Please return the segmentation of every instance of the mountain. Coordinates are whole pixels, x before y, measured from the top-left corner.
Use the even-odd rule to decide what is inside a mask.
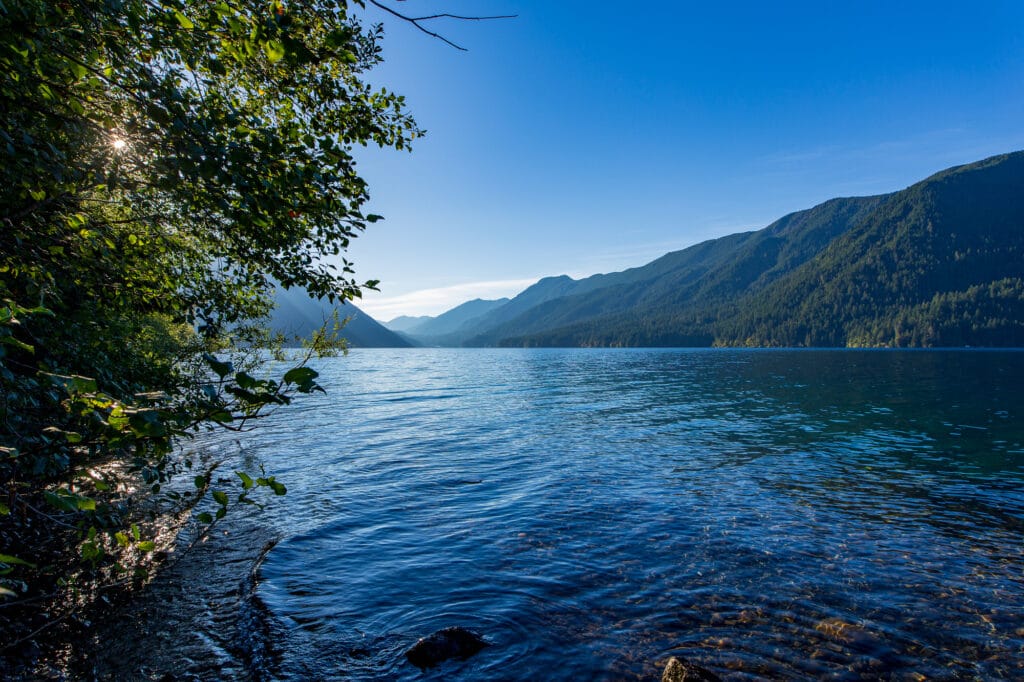
[[[432,339],[437,340],[449,335],[454,334],[467,325],[475,325],[477,319],[489,312],[506,304],[510,299],[504,298],[495,300],[475,299],[462,304],[436,317],[417,318],[421,321],[400,330],[420,340],[430,346]]]
[[[347,340],[349,346],[355,348],[386,347],[393,348],[412,347],[412,343],[385,327],[351,303],[337,305],[331,304],[325,299],[313,299],[301,289],[277,290],[275,296],[276,307],[271,314],[269,325],[272,331],[283,333],[289,340],[288,345],[298,345],[294,338],[307,339],[327,321],[331,320],[333,313],[337,308],[339,320],[349,318],[339,334]]]
[[[747,290],[761,288],[814,255],[852,223],[872,210],[881,201],[881,197],[833,199],[812,209],[787,215],[761,231],[736,234],[708,241],[664,256],[644,266],[617,273],[598,275],[567,285],[569,295],[547,301],[472,337],[473,345],[493,345],[514,337],[549,332],[589,319],[628,314],[650,317],[683,307],[727,306],[739,294]],[[695,340],[675,338],[671,344],[706,345],[702,336]],[[593,334],[588,334],[587,343],[594,343]]]
[[[721,345],[792,346],[1024,346],[1024,151],[944,170],[902,191],[880,196],[833,199],[815,207],[787,215],[763,229],[712,240],[666,255],[640,268],[575,280],[564,276],[542,280],[507,303],[476,319],[451,341],[467,345],[590,346],[698,346]]]
[[[1014,153],[943,171],[894,195],[806,266],[795,270],[773,289],[749,298],[749,305],[735,318],[726,338],[750,334],[761,344],[927,346],[1024,346],[1024,153]]]
[[[435,318],[428,316],[400,316],[382,323],[386,328],[396,332],[407,332],[420,324]]]

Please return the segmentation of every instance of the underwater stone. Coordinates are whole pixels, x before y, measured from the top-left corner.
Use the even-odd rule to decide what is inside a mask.
[[[411,663],[422,670],[433,667],[446,660],[453,658],[465,659],[471,657],[489,644],[478,634],[470,630],[457,626],[442,629],[420,640],[406,652],[406,656]]]
[[[661,678],[661,682],[721,682],[720,678],[716,675],[705,669],[675,657],[670,658]]]

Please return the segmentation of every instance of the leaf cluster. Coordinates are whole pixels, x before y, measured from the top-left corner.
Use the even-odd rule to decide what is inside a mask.
[[[363,212],[369,190],[355,168],[353,147],[370,144],[404,150],[421,134],[399,95],[368,85],[364,74],[381,61],[381,26],[365,25],[355,13],[363,3],[332,0],[290,3],[243,0],[4,0],[0,5],[0,273],[0,553],[0,587],[26,599],[24,578],[35,564],[32,546],[18,546],[18,529],[39,522],[67,528],[88,564],[103,564],[117,548],[151,552],[154,542],[140,535],[124,502],[122,473],[134,473],[156,494],[178,468],[175,445],[204,425],[237,429],[300,394],[321,390],[304,354],[281,378],[270,378],[258,367],[272,341],[259,322],[270,309],[273,286],[300,287],[332,301],[356,298],[376,281],[359,283],[345,254],[352,240],[380,217]],[[272,477],[240,478],[244,503],[255,487],[283,495],[284,487]],[[210,490],[208,498],[226,510],[225,492]],[[194,505],[207,492],[205,485],[188,499]],[[124,464],[117,475],[109,473],[112,460]]]

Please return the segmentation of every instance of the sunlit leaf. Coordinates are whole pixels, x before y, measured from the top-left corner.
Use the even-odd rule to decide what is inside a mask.
[[[189,30],[193,29],[195,27],[193,22],[179,10],[175,10],[174,13],[175,17],[182,28]]]

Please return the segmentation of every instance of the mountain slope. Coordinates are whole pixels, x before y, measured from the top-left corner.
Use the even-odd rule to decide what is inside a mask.
[[[454,333],[468,324],[473,324],[476,319],[510,302],[507,298],[493,300],[475,299],[462,304],[436,317],[421,318],[420,322],[401,331],[418,338],[439,337]]]
[[[1024,345],[1024,153],[1018,152],[943,171],[902,191],[881,197],[833,200],[809,210],[789,215],[763,230],[725,238],[666,256],[688,262],[655,278],[638,281],[631,287],[552,301],[476,338],[508,345],[704,345],[833,346],[858,345]]]
[[[1024,311],[1017,302],[1024,273],[1024,155],[1018,152],[943,171],[893,196],[851,232],[836,240],[821,256],[781,281],[776,289],[751,298],[747,310],[734,321],[733,338],[744,332],[766,345],[802,343],[806,345],[1020,345]],[[970,299],[994,312],[963,327],[963,304]],[[960,302],[956,317],[947,306],[954,301]]]
[[[412,347],[412,343],[385,327],[351,303],[340,305],[329,304],[325,299],[312,299],[301,289],[279,290],[275,294],[276,307],[271,313],[269,325],[272,331],[284,334],[289,340],[287,345],[298,345],[301,339],[307,339],[327,321],[331,320],[334,310],[338,311],[339,320],[349,319],[339,334],[354,348],[387,347]]]
[[[471,338],[472,344],[491,345],[512,337],[541,333],[606,316],[616,316],[628,311],[656,316],[685,306],[695,314],[728,305],[738,296],[748,291],[762,288],[819,253],[827,244],[877,207],[884,197],[833,199],[811,209],[790,214],[760,231],[736,234],[705,242],[662,257],[645,266],[618,273],[599,275],[580,281],[566,296],[548,301]]]
[[[411,329],[434,318],[430,316],[400,316],[380,324],[393,331],[400,332],[407,332]]]

